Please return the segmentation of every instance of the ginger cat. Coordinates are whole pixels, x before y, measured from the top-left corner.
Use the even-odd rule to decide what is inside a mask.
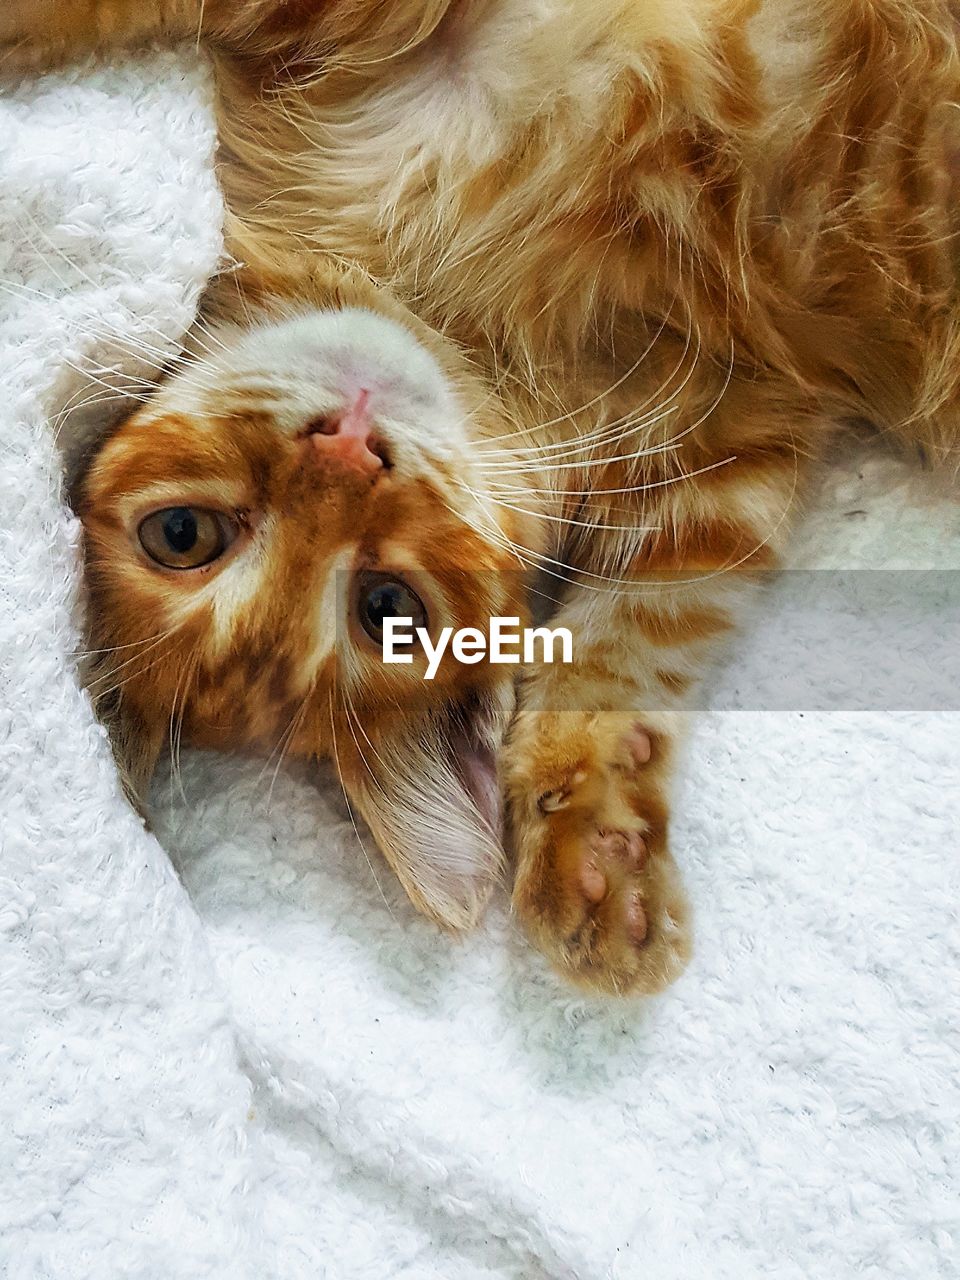
[[[228,249],[240,265],[211,284],[196,332],[149,402],[112,433],[90,465],[77,500],[87,537],[92,646],[103,650],[94,684],[136,785],[142,788],[167,740],[330,758],[416,906],[449,928],[471,926],[501,865],[501,794],[515,872],[513,907],[534,941],[569,979],[603,993],[654,992],[677,976],[691,951],[689,915],[668,840],[668,790],[685,708],[761,572],[774,566],[810,466],[840,423],[865,421],[933,462],[954,464],[960,431],[957,181],[960,162],[958,11],[953,0],[3,0],[0,57],[19,69],[161,37],[203,39],[216,67]],[[444,660],[434,682],[423,681],[423,662],[388,668],[377,645],[385,616],[483,628],[491,615],[525,615],[527,593],[545,588],[563,598],[553,622],[576,636],[575,663],[516,668]]]

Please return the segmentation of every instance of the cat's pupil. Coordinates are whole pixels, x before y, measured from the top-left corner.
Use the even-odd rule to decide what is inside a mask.
[[[387,618],[410,618],[414,627],[425,626],[427,622],[426,610],[418,596],[404,583],[395,579],[370,575],[366,576],[361,587],[359,603],[360,620],[368,634],[379,641],[383,634],[384,623]]]
[[[178,554],[186,554],[195,547],[198,535],[198,527],[196,518],[192,510],[188,508],[175,508],[167,516],[163,525],[164,536],[170,548]]]
[[[367,597],[366,610],[368,620],[375,629],[382,631],[384,620],[389,617],[411,617],[416,611],[412,604],[411,593],[398,583],[382,583],[372,590]]]

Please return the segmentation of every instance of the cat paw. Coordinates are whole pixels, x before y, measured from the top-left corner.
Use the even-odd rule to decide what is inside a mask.
[[[667,809],[664,795],[670,755],[668,737],[629,717],[553,715],[516,736],[508,748],[506,777],[517,866],[512,906],[533,940],[563,974],[579,984],[607,994],[651,994],[670,984],[681,972],[690,954],[689,914],[676,867],[667,847]]]

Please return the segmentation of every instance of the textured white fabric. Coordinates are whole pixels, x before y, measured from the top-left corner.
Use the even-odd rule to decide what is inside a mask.
[[[85,386],[73,368],[83,354],[141,372],[145,342],[159,359],[184,329],[220,249],[208,83],[193,53],[70,72],[8,89],[0,100],[0,1024],[0,1273],[18,1280],[47,1277],[487,1279],[928,1280],[960,1274],[960,984],[958,974],[960,720],[956,714],[714,712],[699,719],[677,797],[676,845],[698,913],[698,948],[691,970],[666,997],[642,1007],[589,1002],[561,989],[509,922],[502,894],[477,934],[455,943],[415,916],[365,836],[369,862],[330,780],[199,754],[184,761],[183,791],[161,778],[155,794],[158,843],[123,802],[105,739],[74,679],[77,526],[62,504],[50,418]],[[918,503],[904,469],[872,459],[837,472],[798,544],[798,563],[960,564],[960,510],[949,501]],[[790,601],[787,582],[720,683],[735,692],[763,681],[763,647]]]

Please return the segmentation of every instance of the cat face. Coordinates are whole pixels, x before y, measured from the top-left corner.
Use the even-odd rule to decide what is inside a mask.
[[[330,759],[416,905],[446,925],[472,924],[501,858],[495,753],[512,708],[513,668],[460,664],[447,654],[431,682],[419,648],[411,665],[384,664],[380,632],[385,615],[411,616],[434,635],[444,626],[486,628],[492,615],[523,615],[518,563],[510,545],[525,538],[516,514],[485,500],[482,471],[473,463],[493,410],[449,351],[428,349],[399,323],[362,308],[274,316],[245,331],[221,331],[202,340],[207,354],[188,364],[107,440],[84,477],[77,508],[85,528],[93,647],[101,652],[92,689],[120,721],[118,732],[145,777],[167,742]]]

